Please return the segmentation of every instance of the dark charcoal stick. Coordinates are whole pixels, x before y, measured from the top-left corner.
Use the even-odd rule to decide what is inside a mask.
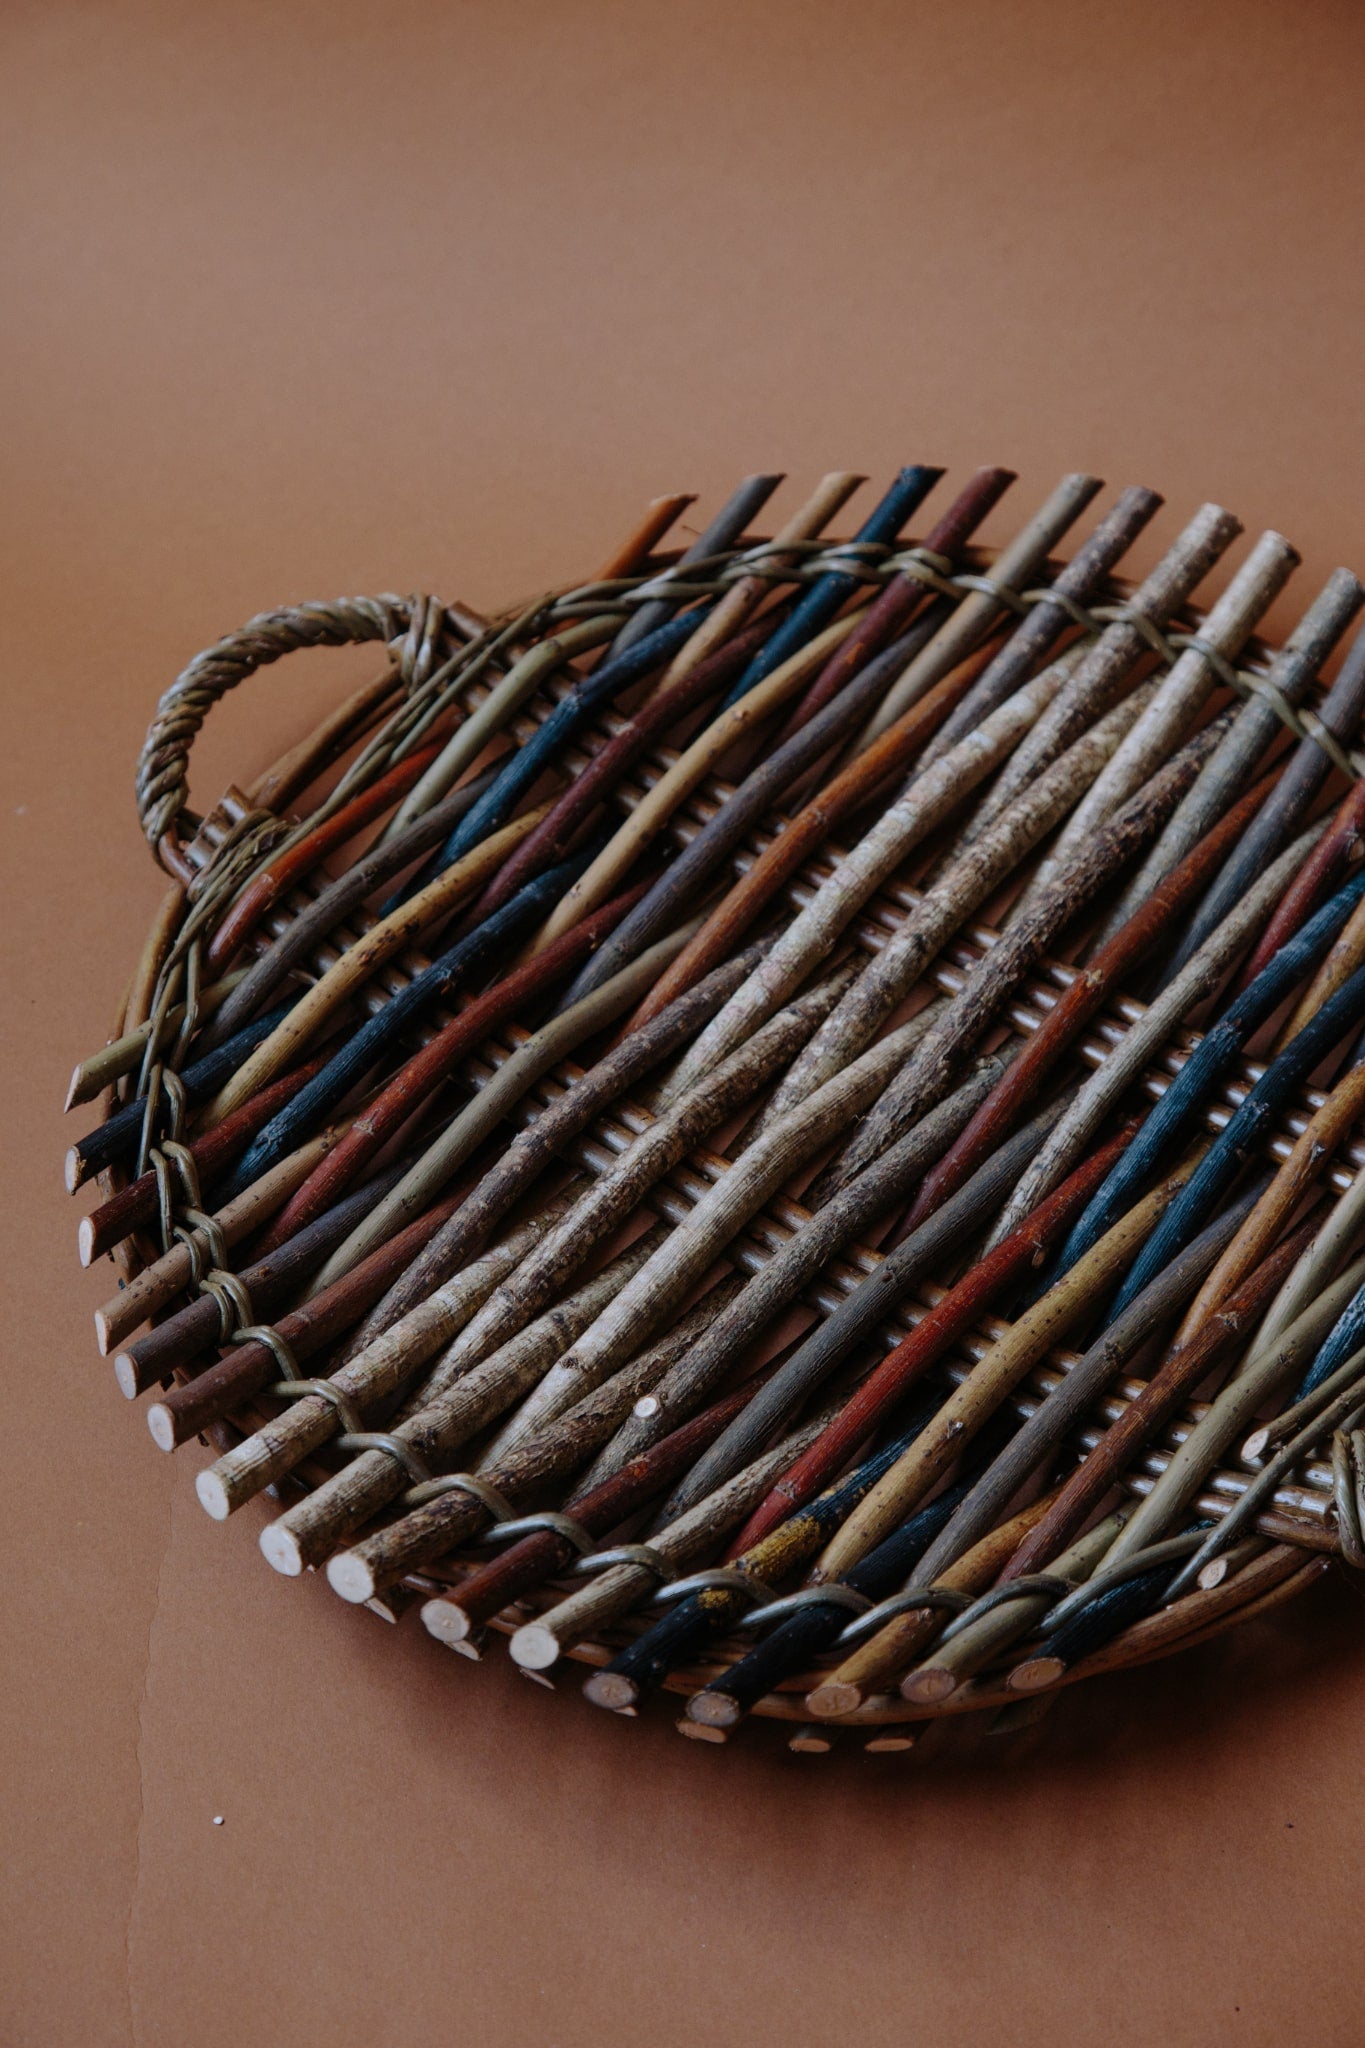
[[[757,474],[744,479],[714,517],[680,557],[676,568],[685,569],[731,549],[739,542],[755,516],[784,480],[781,474]],[[636,607],[614,639],[607,659],[613,661],[668,622],[676,608],[676,602],[662,597]]]
[[[1206,1033],[1146,1119],[1140,1133],[1068,1237],[1054,1268],[1039,1284],[1034,1297],[1044,1292],[1112,1225],[1162,1169],[1231,1062],[1333,940],[1365,892],[1365,874],[1355,878],[1322,908]]]
[[[723,701],[722,710],[730,708],[808,642],[836,614],[844,602],[861,586],[857,574],[829,571],[814,582],[764,648],[752,658]],[[918,464],[905,468],[854,536],[855,541],[885,545],[893,542],[903,525],[943,475],[943,470]]]
[[[92,1175],[135,1155],[140,1139],[147,1105],[140,1097],[128,1103],[71,1148],[67,1160],[67,1187],[72,1193]],[[180,1076],[188,1102],[192,1105],[213,1095],[241,1064],[287,1017],[293,1004],[285,1003],[242,1028],[222,1045],[185,1068]]]

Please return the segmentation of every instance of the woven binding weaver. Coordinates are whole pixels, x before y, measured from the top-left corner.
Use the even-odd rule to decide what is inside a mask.
[[[1279,534],[1262,537],[1212,604],[1195,597],[1240,527],[1206,505],[1141,581],[1117,567],[1161,501],[1130,489],[1064,560],[1057,547],[1100,486],[1071,476],[1002,549],[972,541],[1010,473],[979,471],[917,544],[899,536],[939,472],[910,469],[847,542],[821,533],[860,480],[836,475],[770,540],[746,530],[779,478],[751,478],[685,553],[659,546],[688,500],[662,500],[597,579],[489,619],[427,596],[341,600],[266,613],[195,658],[158,704],[136,779],[142,829],[171,881],[105,1048],[75,1070],[69,1105],[99,1100],[102,1121],[68,1155],[68,1185],[99,1184],[80,1250],[121,1270],[96,1332],[161,1449],[208,1442],[198,1496],[217,1518],[269,1495],[261,1550],[284,1573],[320,1567],[337,1593],[477,1656],[500,1633],[530,1675],[579,1659],[595,1704],[627,1713],[661,1686],[686,1695],[682,1732],[720,1742],[749,1712],[799,1723],[796,1747],[947,1715],[1018,1716],[1078,1679],[1167,1655],[1292,1598],[1331,1565],[1365,1566],[1365,1148],[1365,884],[1361,848],[1365,634],[1321,680],[1365,593],[1339,569],[1277,647],[1253,636],[1298,561]],[[199,817],[188,808],[188,750],[218,698],[289,651],[375,640],[380,672],[283,759]]]

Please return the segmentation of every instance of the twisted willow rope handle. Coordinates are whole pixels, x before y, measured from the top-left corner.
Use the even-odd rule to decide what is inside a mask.
[[[257,670],[300,648],[391,641],[420,622],[427,612],[426,599],[384,595],[311,602],[260,614],[195,657],[160,699],[139,757],[135,786],[140,822],[149,844],[155,851],[187,805],[189,748],[213,705]]]

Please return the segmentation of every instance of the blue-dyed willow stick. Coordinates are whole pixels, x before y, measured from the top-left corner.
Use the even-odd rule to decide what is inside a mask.
[[[1035,1301],[1091,1247],[1132,1204],[1156,1176],[1199,1113],[1209,1095],[1241,1049],[1321,956],[1365,893],[1364,873],[1353,878],[1312,917],[1203,1037],[1146,1120],[1144,1126],[1072,1230],[1056,1262],[1032,1294]],[[1348,1027],[1337,1025],[1338,1037]]]
[[[831,1597],[818,1597],[829,1588],[811,1589],[815,1596],[788,1614],[752,1650],[690,1700],[686,1711],[688,1720],[712,1727],[731,1727],[770,1692],[834,1643],[858,1608],[847,1596],[877,1602],[896,1592],[963,1499],[973,1481],[969,1478],[959,1481],[913,1515],[847,1573]]]
[[[751,660],[722,702],[721,710],[730,708],[817,634],[859,587],[862,579],[858,574],[834,570],[819,577],[793,609],[785,622]],[[914,464],[901,470],[895,481],[854,536],[853,545],[889,546],[905,523],[944,473],[941,468]]]
[[[701,534],[682,555],[675,567],[679,571],[731,549],[743,536],[753,518],[784,479],[782,474],[761,475],[746,477]],[[607,660],[614,660],[671,619],[678,605],[664,596],[640,605],[626,621],[611,644]]]
[[[684,645],[711,606],[709,601],[662,625],[622,655],[609,658],[602,666],[574,684],[533,736],[511,754],[499,775],[427,863],[384,903],[380,915],[386,915],[499,827],[540,776],[559,762],[567,745],[604,704],[668,661]]]
[[[1331,763],[1324,749],[1311,738],[1299,742],[1270,795],[1200,906],[1163,969],[1160,988],[1167,986],[1291,837],[1327,777]],[[1359,586],[1347,571],[1337,571],[1296,629],[1272,669],[1270,678],[1293,705],[1303,696],[1314,674],[1359,605]],[[1321,722],[1339,741],[1350,744],[1365,706],[1365,632],[1358,634],[1320,711]]]
[[[1296,1406],[1323,1385],[1365,1342],[1365,1286],[1362,1286],[1347,1305],[1325,1339],[1310,1368],[1295,1391],[1290,1405]]]
[[[448,998],[463,981],[505,948],[532,930],[601,848],[596,841],[534,879],[467,936],[460,938],[360,1027],[327,1065],[262,1129],[239,1164],[222,1199],[231,1200],[302,1141],[425,1009]]]
[[[237,1070],[248,1055],[286,1019],[293,1006],[292,998],[247,1024],[226,1041],[183,1070],[179,1076],[188,1107],[211,1097]],[[68,1185],[73,1191],[94,1173],[134,1155],[140,1142],[147,1108],[146,1098],[138,1098],[125,1105],[73,1147],[68,1158]]]
[[[1365,970],[1361,968],[1273,1060],[1246,1097],[1148,1239],[1117,1295],[1113,1313],[1119,1313],[1148,1280],[1183,1248],[1251,1157],[1296,1089],[1365,1014]]]
[[[808,1560],[923,1430],[938,1404],[937,1398],[918,1410],[912,1424],[738,1558],[723,1582],[677,1598],[662,1619],[587,1681],[583,1692],[594,1704],[620,1711],[659,1686],[673,1669],[689,1660],[708,1641],[724,1633],[753,1602],[748,1587],[760,1595]]]
[[[1165,1605],[1182,1574],[1178,1562],[1173,1570],[1172,1551],[1196,1549],[1202,1534],[1214,1525],[1202,1519],[1181,1536],[1162,1546],[1168,1559],[1116,1582],[1098,1586],[1091,1597],[1073,1606],[1079,1595],[1068,1596],[1065,1613],[1011,1676],[1011,1684],[1018,1690],[1030,1690],[1029,1681],[1042,1685],[1053,1682],[1054,1676],[1094,1653],[1132,1624]]]

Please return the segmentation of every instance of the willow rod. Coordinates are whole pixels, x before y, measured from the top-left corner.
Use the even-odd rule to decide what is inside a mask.
[[[1266,692],[1249,695],[1230,729],[1111,914],[1103,930],[1106,937],[1118,929],[1238,795],[1267,748],[1285,734],[1276,703],[1298,706],[1331,650],[1365,600],[1365,591],[1350,571],[1336,570],[1269,664],[1264,680]]]
[[[725,552],[738,543],[754,517],[785,479],[778,473],[746,476],[703,530],[681,555],[676,568],[684,570]],[[662,598],[638,606],[619,629],[607,658],[614,661],[665,625],[677,609],[677,600]]]
[[[564,1148],[637,1081],[678,1048],[713,1011],[748,970],[757,948],[719,968],[640,1032],[632,1034],[580,1076],[515,1139],[409,1269],[402,1273],[363,1323],[349,1352],[353,1356],[451,1277],[486,1242],[488,1234]]]
[[[1231,965],[1274,904],[1313,840],[1312,829],[1287,849],[1209,937],[1202,948],[1137,1021],[1132,1023],[1079,1093],[1023,1177],[992,1232],[990,1243],[999,1242],[1084,1152],[1110,1110],[1167,1043],[1184,1018],[1219,987]]]
[[[1035,514],[997,554],[983,588],[971,590],[941,630],[938,638],[891,690],[855,745],[860,752],[868,747],[895,723],[928,686],[972,649],[1006,608],[1007,598],[1044,570],[1049,554],[1100,490],[1101,479],[1080,472],[1065,475]]]
[[[1164,676],[1136,722],[1076,808],[1029,887],[1040,892],[1097,823],[1110,814],[1162,765],[1198,716],[1218,678],[1206,649],[1228,661],[1234,658],[1301,559],[1283,536],[1271,530],[1262,536],[1247,559],[1205,616],[1193,645],[1184,650]],[[1020,910],[1028,905],[1027,891]]]
[[[1088,651],[1066,687],[1004,769],[967,830],[972,833],[985,827],[1014,797],[1021,788],[1125,693],[1141,663],[1154,651],[1142,628],[1143,622],[1162,629],[1189,598],[1240,532],[1240,522],[1218,505],[1205,504],[1195,516]]]
[[[822,1553],[816,1568],[816,1581],[835,1580],[891,1532],[915,1507],[1017,1386],[1077,1322],[1098,1305],[1188,1176],[1181,1172],[1138,1202],[1042,1300],[1023,1313],[943,1402],[924,1431],[884,1475]]]
[[[1207,727],[1120,810],[1108,825],[1097,828],[1029,914],[1017,920],[969,974],[959,993],[862,1125],[857,1136],[826,1176],[826,1196],[853,1175],[948,1089],[957,1064],[993,1020],[1007,994],[1038,959],[1052,939],[1158,831],[1193,780],[1217,735]]]
[[[984,1155],[998,1144],[1072,1041],[1135,963],[1146,954],[1193,895],[1202,888],[1261,801],[1263,790],[1259,784],[1199,841],[1073,980],[959,1137],[929,1173],[903,1227],[910,1230],[958,1187]]]
[[[1172,1418],[1184,1397],[1204,1380],[1225,1355],[1250,1332],[1311,1236],[1311,1226],[1302,1226],[1234,1289],[1188,1339],[1178,1337],[1142,1390],[1065,1483],[1045,1522],[1028,1545],[1035,1556],[1070,1539],[1080,1529],[1086,1516],[1131,1463],[1133,1454]],[[1006,1569],[1006,1578],[1017,1576],[1030,1567],[1018,1558]]]
[[[847,926],[886,879],[984,777],[991,772],[1049,700],[1058,680],[1050,671],[1023,688],[937,764],[916,778],[840,861],[680,1063],[668,1086],[675,1090],[694,1081],[763,1021],[835,947]],[[964,898],[964,917],[984,899],[985,890]],[[908,923],[929,915],[923,901]],[[904,924],[891,944],[901,943]]]
[[[1069,1179],[1006,1244],[970,1269],[875,1368],[827,1427],[814,1447],[790,1468],[750,1518],[738,1541],[744,1548],[756,1542],[828,1479],[892,1406],[933,1367],[990,1303],[1030,1267],[1084,1200],[1128,1140],[1123,1132]]]
[[[1299,741],[1274,791],[1238,849],[1232,854],[1205,902],[1195,914],[1173,953],[1166,975],[1173,978],[1303,820],[1332,768],[1327,753],[1313,738]],[[1365,707],[1365,633],[1359,631],[1319,712],[1320,725],[1340,742],[1350,742]]]
[[[704,1298],[685,1321],[551,1422],[481,1466],[478,1485],[492,1491],[483,1497],[464,1485],[439,1488],[432,1497],[406,1503],[401,1517],[333,1554],[327,1568],[328,1583],[346,1600],[364,1600],[464,1543],[490,1520],[489,1500],[512,1502],[577,1468],[616,1425],[622,1412],[649,1387],[715,1306]],[[367,1453],[262,1535],[262,1549],[275,1561],[266,1541],[286,1522],[305,1556],[321,1556],[347,1528],[357,1528],[371,1516],[375,1499],[388,1497],[403,1485],[391,1459]],[[491,1401],[476,1371],[405,1426],[408,1440],[425,1456],[445,1460],[475,1429]],[[507,1349],[526,1351],[540,1326],[534,1326]],[[554,1317],[546,1317],[542,1356],[554,1338]],[[579,1294],[604,1291],[606,1276],[597,1276]],[[325,1511],[326,1528],[317,1526]]]
[[[933,600],[922,579],[902,569],[886,583],[853,633],[834,654],[790,715],[777,741],[779,745],[843,689],[854,674],[902,633],[912,617]],[[979,469],[914,552],[933,567],[955,568],[973,532],[1015,480],[1015,472],[992,466]],[[973,644],[969,635],[963,653]]]

